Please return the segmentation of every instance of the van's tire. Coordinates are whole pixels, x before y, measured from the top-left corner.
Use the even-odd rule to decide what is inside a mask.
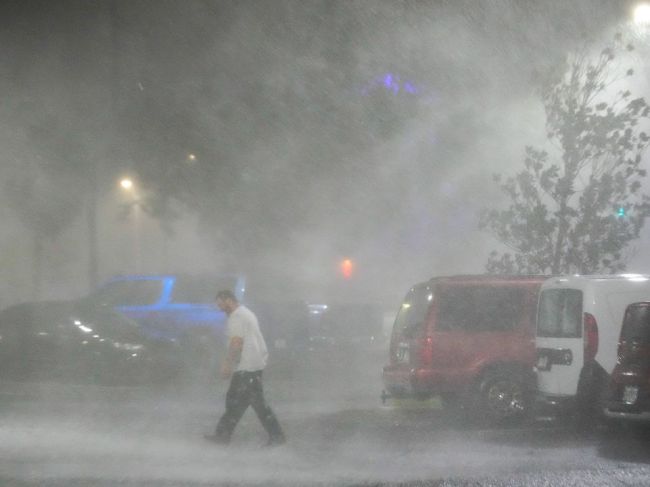
[[[448,393],[443,393],[439,395],[440,402],[444,410],[452,413],[456,413],[461,410],[464,406],[461,396],[457,393],[450,392]]]
[[[514,370],[495,370],[486,372],[479,384],[477,400],[475,402],[477,407],[475,411],[479,416],[486,419],[489,423],[503,425],[519,423],[525,419],[530,412],[532,403],[532,394],[530,385],[525,374]]]

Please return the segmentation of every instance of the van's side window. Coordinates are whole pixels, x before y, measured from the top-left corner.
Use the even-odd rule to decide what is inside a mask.
[[[417,288],[408,293],[397,314],[393,330],[394,334],[414,337],[418,333],[422,333],[424,328],[424,324],[429,307],[433,299],[433,290],[427,286],[422,288]]]
[[[552,289],[541,292],[538,316],[537,329],[538,336],[549,337],[578,338],[582,336],[582,291],[574,289]]]
[[[440,330],[461,330],[471,332],[512,330],[517,326],[524,310],[526,291],[521,288],[495,286],[491,287],[479,286],[454,286],[443,289],[439,295],[436,328]]]

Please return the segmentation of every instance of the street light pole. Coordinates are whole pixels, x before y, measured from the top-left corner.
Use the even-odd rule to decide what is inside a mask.
[[[134,268],[136,273],[141,273],[142,248],[141,243],[140,225],[141,227],[140,204],[136,186],[133,180],[127,177],[120,180],[119,184],[122,190],[130,195],[132,199],[129,203],[129,207],[132,213],[133,237]]]
[[[98,196],[97,173],[97,162],[94,160],[90,162],[89,187],[87,194],[86,213],[87,224],[88,264],[87,273],[88,284],[91,289],[95,288],[98,282],[99,255],[98,251],[97,222],[97,204]]]

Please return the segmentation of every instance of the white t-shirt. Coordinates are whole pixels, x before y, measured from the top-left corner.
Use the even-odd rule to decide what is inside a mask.
[[[254,313],[244,306],[240,304],[229,316],[227,322],[229,340],[233,337],[239,337],[243,339],[243,346],[241,360],[235,370],[238,371],[246,371],[250,372],[263,370],[267,364],[268,354],[267,346],[259,328],[258,321]]]

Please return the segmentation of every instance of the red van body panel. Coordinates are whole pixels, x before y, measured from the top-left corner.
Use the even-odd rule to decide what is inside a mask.
[[[416,293],[424,291],[431,296],[422,326],[414,332],[408,333],[399,328],[399,313],[392,336],[390,351],[390,361],[383,371],[384,385],[391,395],[426,397],[439,394],[454,394],[463,393],[477,383],[482,373],[492,367],[515,368],[532,373],[536,359],[535,342],[535,317],[539,289],[546,276],[454,276],[436,278],[412,288],[404,302],[416,301]],[[489,315],[499,317],[502,309],[506,324],[488,320],[488,329],[473,326]],[[482,303],[493,307],[489,310],[476,309]]]

